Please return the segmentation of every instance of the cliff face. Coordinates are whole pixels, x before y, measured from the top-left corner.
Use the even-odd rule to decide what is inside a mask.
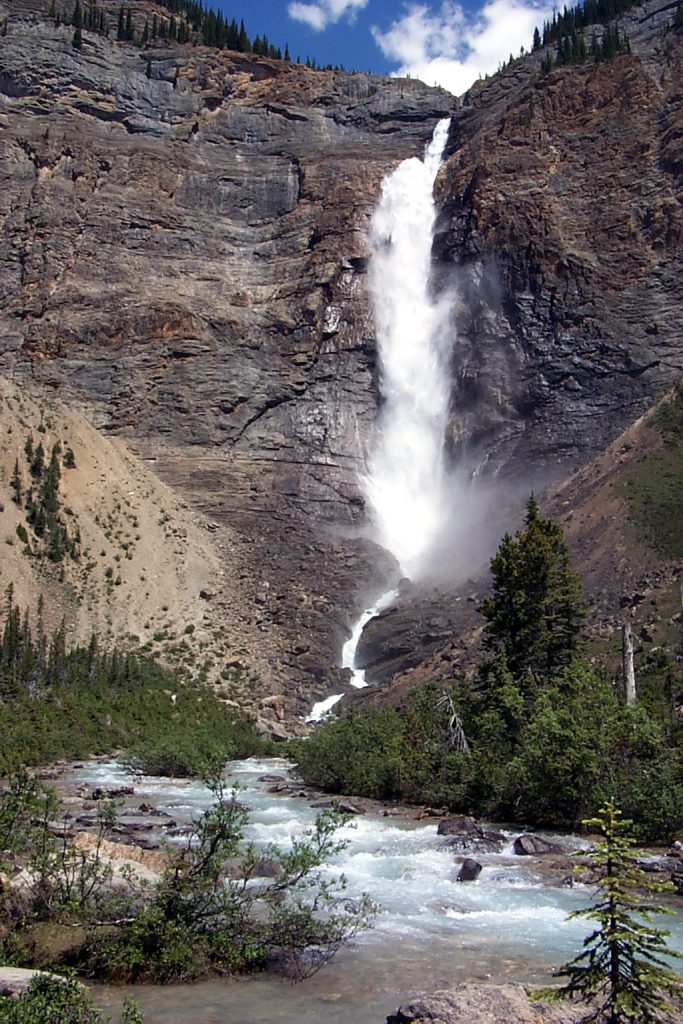
[[[367,225],[385,172],[407,156],[420,154],[438,118],[453,114],[447,164],[439,176],[440,230],[435,253],[440,284],[458,289],[453,318],[454,415],[451,425],[452,452],[504,475],[542,478],[563,473],[593,455],[668,387],[683,363],[680,328],[683,136],[680,33],[665,30],[673,12],[648,3],[631,20],[632,53],[600,66],[560,69],[540,78],[537,54],[472,89],[459,106],[450,94],[409,81],[327,72],[197,48],[142,51],[86,33],[81,53],[71,47],[71,30],[32,16],[27,6],[13,5],[0,52],[0,217],[0,370],[18,382],[30,380],[84,411],[99,430],[121,436],[207,522],[223,558],[225,580],[208,601],[211,616],[239,640],[242,660],[261,676],[254,698],[283,695],[286,716],[293,716],[343,681],[337,655],[352,619],[393,570],[389,559],[362,536],[363,510],[357,479],[376,402],[374,338],[365,280]]]
[[[367,225],[384,173],[402,159],[421,152],[437,120],[453,108],[453,96],[414,82],[398,84],[367,76],[312,72],[308,68],[204,50],[145,52],[86,34],[82,54],[72,50],[70,29],[11,15],[1,54],[0,103],[3,130],[0,199],[3,222],[0,331],[3,367],[18,381],[29,378],[83,408],[101,431],[122,435],[162,478],[206,515],[224,550],[227,577],[210,610],[241,641],[245,665],[256,668],[266,693],[280,692],[283,679],[305,694],[303,709],[334,669],[346,630],[381,557],[366,541],[337,541],[338,528],[361,519],[357,481],[365,429],[375,413],[373,332],[364,286]]]
[[[683,91],[681,87],[682,36],[671,28],[671,4],[649,3],[639,6],[621,23],[634,51],[603,63],[555,69],[548,75],[539,74],[541,54],[533,55],[469,91],[455,120],[452,141],[454,152],[440,181],[443,213],[439,252],[442,261],[457,267],[463,305],[456,317],[460,337],[455,348],[456,383],[452,437],[476,445],[480,456],[508,474],[526,465],[546,476],[563,475],[619,433],[677,378],[683,368],[680,315],[683,292]]]

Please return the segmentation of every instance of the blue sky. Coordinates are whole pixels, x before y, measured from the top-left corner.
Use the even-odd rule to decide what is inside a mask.
[[[350,69],[386,74],[409,74],[430,84],[439,84],[457,94],[464,92],[480,74],[492,73],[511,53],[518,55],[521,45],[530,48],[534,27],[552,14],[553,7],[549,0],[490,0],[486,2],[445,0],[284,0],[213,0],[230,17],[243,17],[250,36],[266,33],[270,42],[283,48],[288,43],[292,58],[313,58],[320,64],[341,64]]]

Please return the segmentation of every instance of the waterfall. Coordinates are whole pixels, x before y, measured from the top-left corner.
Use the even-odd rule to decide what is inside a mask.
[[[437,124],[423,160],[405,160],[382,182],[382,194],[371,224],[370,237],[373,250],[370,275],[379,361],[382,404],[368,460],[368,470],[362,482],[381,545],[395,557],[403,576],[415,581],[427,567],[429,557],[445,523],[449,505],[446,494],[446,473],[443,457],[443,440],[449,415],[451,387],[447,357],[449,346],[446,303],[435,298],[430,289],[431,254],[436,208],[434,201],[434,183],[451,123],[448,117]],[[355,667],[355,653],[362,634],[369,621],[394,602],[399,592],[389,589],[360,614],[342,650],[342,667],[351,670],[351,686],[367,686],[365,673]],[[331,711],[341,694],[315,705],[310,721],[317,721]]]
[[[433,188],[448,136],[450,118],[439,121],[422,160],[410,157],[384,179],[380,200],[372,219],[370,234],[371,249],[370,282],[375,320],[382,404],[371,445],[363,486],[380,544],[395,556],[403,576],[416,580],[428,567],[429,558],[445,524],[448,510],[444,441],[449,412],[450,392],[448,357],[447,303],[434,297],[430,286],[433,233],[436,216]],[[356,650],[366,624],[394,601],[399,591],[392,589],[379,596],[360,616],[342,650],[342,667],[352,669],[352,686],[365,687],[365,673],[356,667]],[[320,721],[344,695],[337,694],[315,705],[307,721]]]
[[[370,236],[373,251],[370,274],[380,372],[379,385],[383,401],[363,483],[380,543],[396,557],[403,575],[415,580],[425,570],[429,555],[442,530],[447,509],[444,439],[449,414],[450,382],[447,363],[449,343],[446,303],[435,298],[430,287],[431,255],[436,212],[433,187],[447,139],[450,120],[439,121],[423,160],[408,159],[384,179],[380,201],[373,217]]]
[[[448,511],[444,441],[450,405],[450,380],[448,370],[449,332],[447,328],[448,303],[435,297],[430,286],[433,233],[436,216],[433,188],[448,136],[450,119],[438,122],[423,159],[407,159],[383,180],[380,200],[372,219],[370,234],[371,247],[370,282],[375,320],[382,404],[371,445],[363,486],[380,543],[395,556],[403,576],[416,580],[427,567],[429,556],[442,531]],[[343,650],[343,665],[354,670],[354,685],[365,685],[364,674],[355,669],[355,652],[363,630],[368,621],[393,602],[398,594],[393,590],[381,595],[359,618]]]

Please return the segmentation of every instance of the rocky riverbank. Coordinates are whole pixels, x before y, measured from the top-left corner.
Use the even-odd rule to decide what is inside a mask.
[[[416,1000],[404,1004],[393,1014],[387,1017],[387,1024],[499,1024],[504,1021],[508,1024],[577,1024],[583,1013],[575,1006],[567,1005],[553,1006],[535,997],[532,990],[526,986],[509,984],[499,986],[472,984],[463,984],[452,990],[439,991]]]

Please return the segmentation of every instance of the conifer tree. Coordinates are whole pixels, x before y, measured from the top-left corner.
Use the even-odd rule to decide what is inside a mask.
[[[509,671],[520,680],[525,690],[534,690],[547,681],[572,660],[581,643],[580,626],[586,614],[580,578],[570,565],[569,552],[561,527],[552,521],[541,517],[535,500],[532,495],[527,504],[525,527],[514,536],[506,534],[491,562],[493,594],[483,602],[480,610],[488,621],[485,630],[485,646],[490,650],[504,654]]]
[[[632,854],[633,840],[628,832],[633,822],[623,818],[612,801],[607,801],[596,817],[582,822],[587,828],[599,831],[602,837],[588,857],[600,873],[595,901],[588,907],[571,913],[569,918],[588,918],[596,927],[584,941],[584,950],[555,974],[569,980],[558,990],[544,993],[554,1000],[575,999],[592,1004],[583,1021],[606,1024],[657,1024],[671,1018],[667,996],[683,992],[683,981],[662,958],[681,955],[668,950],[666,940],[669,933],[651,926],[652,915],[667,912],[646,900],[643,894],[661,892],[674,887],[669,884],[656,882],[633,862]]]
[[[21,504],[23,491],[21,475],[17,458],[15,462],[10,484],[13,494],[13,500],[16,505],[20,506]]]

